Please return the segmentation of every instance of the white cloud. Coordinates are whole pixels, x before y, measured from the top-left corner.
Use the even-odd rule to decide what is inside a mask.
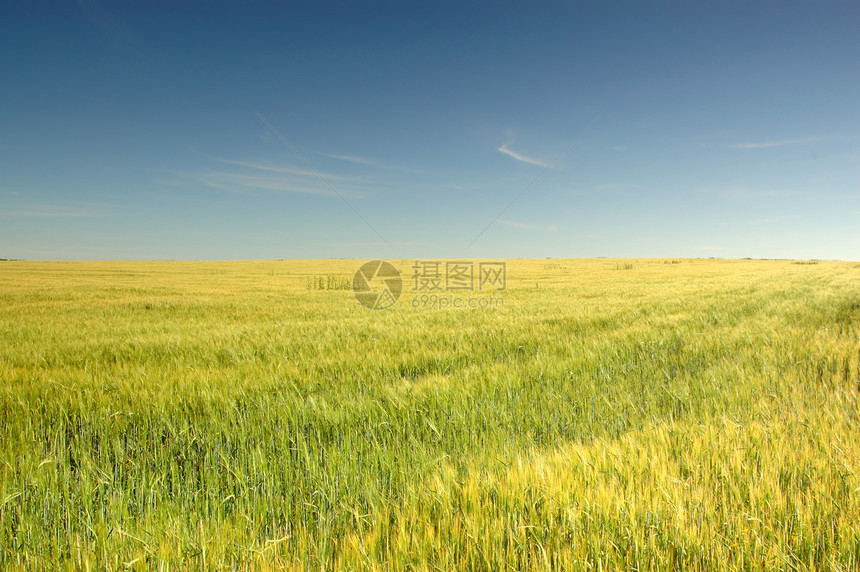
[[[527,156],[509,149],[507,143],[497,148],[498,151],[515,159],[521,162],[542,167],[549,167],[549,162]]]
[[[313,167],[305,168],[286,165],[280,165],[259,161],[252,161],[217,158],[211,160],[236,169],[223,169],[200,172],[182,172],[176,174],[186,181],[199,183],[208,187],[239,194],[246,194],[256,192],[284,192],[308,194],[323,196],[338,196],[342,198],[363,198],[366,194],[354,189],[344,189],[343,185],[353,185],[367,183],[367,177],[349,176],[316,171]],[[331,183],[336,181],[336,187]]]
[[[724,198],[744,200],[793,198],[796,197],[807,196],[811,194],[809,191],[797,190],[782,190],[754,189],[743,187],[734,188],[698,189],[698,193],[712,194]]]
[[[365,194],[350,190],[340,190],[336,192],[317,180],[296,180],[292,178],[214,171],[190,176],[207,186],[230,192],[242,194],[255,191],[265,191],[288,192],[327,196],[338,196],[354,198],[361,198]]]
[[[369,159],[361,157],[347,155],[327,154],[322,155],[332,158],[354,163],[359,164],[370,166],[379,166],[379,164]]]
[[[326,179],[335,180],[346,180],[350,178],[345,176],[299,168],[286,166],[273,165],[266,163],[224,159],[218,157],[217,162],[244,167],[251,169],[272,172],[283,173],[311,177],[317,177],[321,176]]]
[[[792,144],[798,142],[795,140],[786,140],[782,141],[774,141],[755,143],[741,143],[733,144],[729,145],[729,147],[741,149],[752,149],[767,148],[778,147]]]
[[[548,231],[557,231],[558,227],[554,225],[548,226],[540,226],[517,222],[499,219],[497,222],[513,227],[517,228],[533,230]]]
[[[408,171],[413,172],[409,169],[395,166],[382,162],[358,156],[334,154],[320,153],[323,156],[348,162],[380,169],[398,171]]]
[[[780,147],[790,145],[831,139],[837,135],[832,134],[830,135],[825,135],[809,137],[798,138],[778,140],[774,140],[759,142],[745,142],[726,145],[727,147],[739,149],[756,149]]]

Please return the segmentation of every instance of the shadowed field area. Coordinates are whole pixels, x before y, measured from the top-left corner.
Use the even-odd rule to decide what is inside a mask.
[[[389,310],[371,311],[358,304],[348,288],[357,261],[189,262],[0,262],[0,569],[332,569],[548,570],[643,569],[857,570],[860,566],[860,264],[845,262],[590,259],[508,261],[504,303],[490,308],[427,308],[410,304],[409,261],[394,261],[404,273],[404,296]]]

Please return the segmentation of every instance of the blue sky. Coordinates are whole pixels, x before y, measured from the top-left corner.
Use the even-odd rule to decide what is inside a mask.
[[[186,259],[572,257],[606,256],[808,258],[860,260],[860,7],[851,2],[300,2],[266,3],[84,1],[53,3],[0,1],[0,257],[38,259]]]

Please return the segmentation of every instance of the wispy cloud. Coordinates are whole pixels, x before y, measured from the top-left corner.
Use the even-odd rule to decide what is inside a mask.
[[[558,227],[554,225],[548,226],[541,226],[500,219],[497,222],[501,223],[512,227],[524,229],[546,231],[557,231]]]
[[[326,154],[322,154],[328,157],[359,164],[371,166],[379,166],[379,163],[363,157],[346,155]]]
[[[107,213],[90,209],[64,206],[46,205],[36,205],[34,206],[28,206],[16,209],[0,209],[0,217],[94,217],[107,216]]]
[[[246,194],[257,191],[284,192],[298,193],[325,196],[338,196],[338,194],[352,198],[362,198],[364,194],[356,191],[340,189],[337,193],[317,181],[309,180],[297,180],[293,178],[218,171],[209,171],[209,172],[186,175],[209,187],[238,194]]]
[[[324,156],[356,164],[381,168],[391,168],[391,167],[382,163],[363,157],[347,155],[320,153]]]
[[[416,172],[414,169],[393,165],[386,162],[359,156],[340,154],[334,154],[319,152],[322,156],[351,163],[383,170],[409,172]]]
[[[821,136],[807,137],[755,142],[745,142],[726,145],[726,147],[738,149],[755,149],[772,148],[811,142],[833,138],[835,135],[825,135]]]
[[[754,143],[740,143],[728,145],[730,147],[740,149],[753,149],[768,148],[779,147],[793,144],[799,142],[796,140],[784,140],[782,141],[773,141]]]
[[[288,165],[282,165],[259,161],[237,160],[213,157],[212,160],[236,169],[213,169],[209,171],[176,173],[181,179],[223,191],[240,194],[249,194],[257,192],[283,192],[307,194],[323,196],[336,196],[354,198],[362,198],[366,194],[353,188],[344,188],[344,184],[353,186],[368,181],[365,177],[341,175],[333,173],[322,173],[305,168]],[[332,181],[336,182],[337,188],[331,186]]]
[[[515,159],[521,162],[542,167],[549,167],[549,162],[528,156],[518,152],[514,151],[508,147],[508,143],[497,148],[498,151]]]
[[[811,194],[809,191],[801,190],[784,190],[758,189],[742,187],[730,188],[702,189],[698,189],[697,192],[705,194],[710,194],[725,198],[743,200],[780,199],[807,196]]]
[[[234,165],[248,168],[254,170],[282,173],[311,177],[318,177],[317,173],[306,169],[289,166],[275,165],[267,163],[216,158],[215,160],[221,163]],[[319,172],[323,177],[330,180],[336,180],[359,179],[359,177],[350,177],[329,173]]]

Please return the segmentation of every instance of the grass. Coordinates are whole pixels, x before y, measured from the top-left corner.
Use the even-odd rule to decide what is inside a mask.
[[[860,570],[860,371],[860,266],[855,263],[703,260],[597,260],[509,261],[503,305],[485,309],[413,307],[406,279],[403,300],[387,311],[366,310],[342,287],[359,265],[354,261],[200,262],[3,262],[0,281],[0,569],[380,569],[566,570],[635,569]]]

